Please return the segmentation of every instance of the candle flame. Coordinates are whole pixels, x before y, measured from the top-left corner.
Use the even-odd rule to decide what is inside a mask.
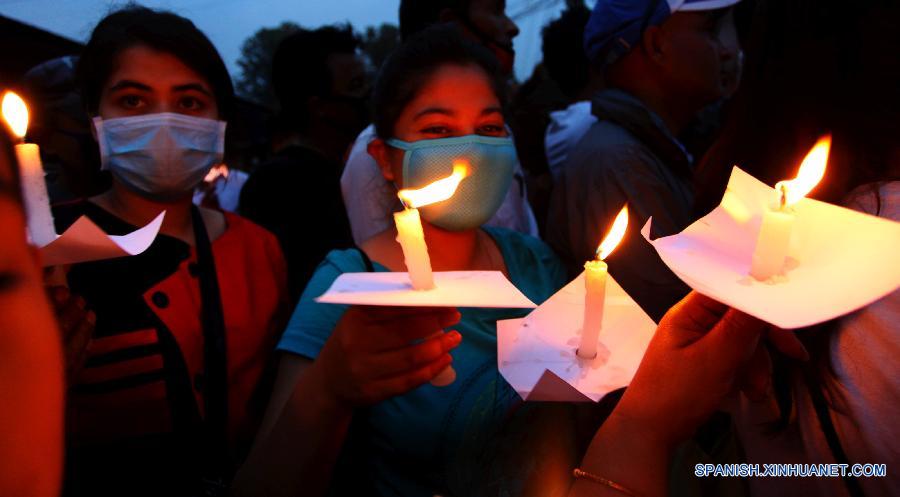
[[[398,192],[398,196],[405,206],[409,208],[417,208],[445,200],[449,199],[456,191],[460,183],[468,174],[468,164],[464,162],[460,161],[453,164],[453,171],[450,176],[431,183],[419,189],[403,189]]]
[[[797,177],[791,180],[781,181],[775,185],[775,189],[782,194],[782,206],[792,206],[808,194],[823,178],[827,163],[831,144],[831,134],[820,138],[805,157],[800,166]]]
[[[628,224],[628,210],[626,203],[616,217],[611,228],[599,246],[596,253],[598,260],[603,260],[610,255],[623,238]]]
[[[27,130],[29,118],[28,109],[24,101],[20,96],[13,92],[7,91],[4,95],[2,101],[2,114],[4,118],[14,135],[23,140]]]

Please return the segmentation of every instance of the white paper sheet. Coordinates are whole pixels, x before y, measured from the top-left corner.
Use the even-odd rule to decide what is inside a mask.
[[[811,199],[803,199],[794,206],[796,216],[785,274],[762,283],[748,275],[763,212],[773,200],[773,189],[735,166],[722,202],[716,209],[678,234],[650,241],[650,219],[642,230],[642,234],[656,249],[662,259],[671,270],[696,291],[777,326],[788,329],[810,326],[850,313],[888,294],[900,286],[900,266],[897,262],[897,252],[900,247],[900,223],[891,221]]]
[[[80,263],[140,254],[151,245],[158,233],[166,212],[162,212],[155,219],[145,226],[129,234],[120,236],[108,235],[100,228],[86,217],[82,216],[61,235],[57,236],[56,240],[40,248],[42,262],[45,267]]]
[[[315,300],[321,303],[383,306],[456,307],[491,308],[532,308],[536,306],[498,271],[451,271],[453,272],[434,272],[435,288],[427,291],[417,291],[412,288],[408,274],[404,272],[383,272],[349,273],[341,274],[324,294]]]
[[[583,273],[523,319],[499,321],[497,325],[498,347],[498,366],[502,375],[525,400],[582,402],[590,400],[596,402],[608,393],[629,384],[656,329],[656,325],[611,277],[607,278],[603,328],[600,334],[600,353],[592,360],[579,359],[575,352],[579,344],[583,315],[585,287]]]

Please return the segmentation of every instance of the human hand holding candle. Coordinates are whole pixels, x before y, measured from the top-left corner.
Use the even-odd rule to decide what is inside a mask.
[[[459,184],[468,174],[467,163],[460,161],[454,163],[451,175],[419,189],[402,189],[397,194],[404,206],[404,210],[393,215],[398,233],[397,240],[401,246],[407,268],[413,288],[417,290],[429,290],[434,288],[434,280],[426,243],[419,213],[417,208],[448,199],[454,194]],[[430,382],[436,386],[447,386],[455,380],[456,374],[452,367],[449,366]],[[433,337],[441,333],[437,332]]]
[[[15,145],[15,152],[19,164],[23,198],[27,219],[27,227],[32,244],[42,247],[56,240],[56,233],[44,176],[44,170],[41,162],[39,147],[35,144],[23,143],[27,131],[29,116],[26,104],[18,95],[12,92],[6,92],[2,100],[2,114],[14,134],[19,138],[21,143]]]
[[[613,250],[623,238],[628,224],[628,212],[626,205],[617,215],[609,232],[599,246],[596,255],[596,259],[585,264],[585,288],[584,317],[580,344],[576,352],[581,359],[592,359],[597,355],[599,336],[602,327],[603,313],[605,302],[605,291],[608,267],[604,260]]]
[[[802,162],[796,179],[779,182],[774,186],[779,195],[779,203],[764,212],[756,247],[752,258],[750,274],[758,280],[763,281],[781,273],[788,253],[795,216],[792,207],[812,190],[823,177],[827,162],[831,143],[831,135],[826,135],[818,140]]]

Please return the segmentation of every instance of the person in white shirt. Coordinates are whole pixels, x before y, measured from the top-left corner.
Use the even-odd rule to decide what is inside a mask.
[[[545,148],[549,169],[555,181],[558,177],[559,172],[568,157],[569,153],[598,119],[591,113],[591,102],[587,100],[574,102],[565,109],[550,113],[550,121],[545,134]]]

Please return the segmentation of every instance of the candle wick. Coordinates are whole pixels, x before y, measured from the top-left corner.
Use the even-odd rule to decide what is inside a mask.
[[[783,185],[780,185],[781,194],[780,199],[780,211],[784,211],[786,207],[787,197],[786,185],[782,184]]]

